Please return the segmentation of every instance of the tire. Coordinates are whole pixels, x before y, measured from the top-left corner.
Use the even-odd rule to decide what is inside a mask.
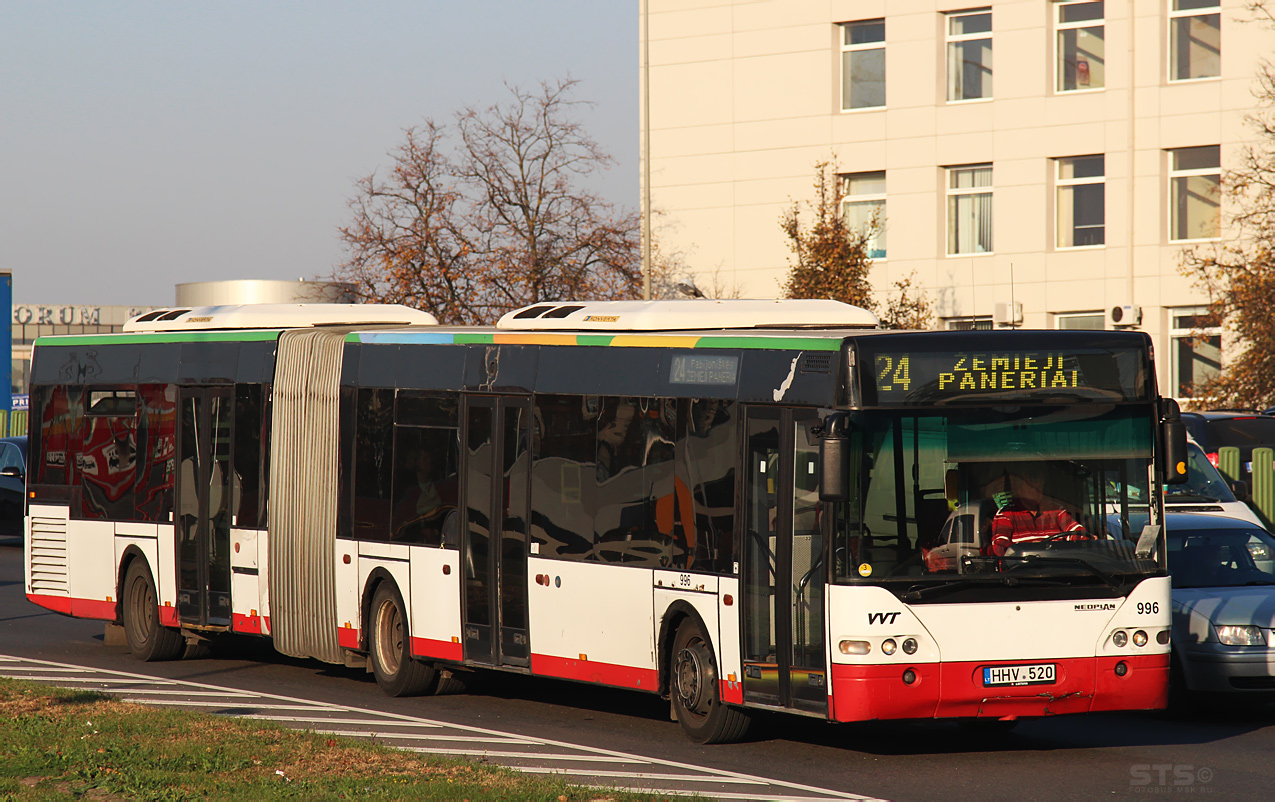
[[[186,648],[185,640],[180,631],[162,626],[159,622],[157,596],[148,565],[141,559],[134,559],[130,564],[125,577],[122,608],[123,624],[128,645],[134,657],[145,662],[171,660],[182,656]]]
[[[427,691],[437,679],[437,670],[414,659],[410,653],[410,632],[404,606],[397,590],[391,582],[381,582],[374,593],[369,620],[369,652],[376,681],[384,693],[393,697],[415,696]]]
[[[751,718],[743,710],[726,705],[720,698],[717,666],[710,643],[697,622],[688,618],[681,623],[674,638],[670,659],[670,692],[675,715],[687,736],[693,741],[703,744],[729,743],[742,739],[748,728]]]
[[[450,695],[462,693],[469,689],[470,677],[468,672],[460,673],[446,669],[438,669],[437,681],[431,692],[435,695]]]

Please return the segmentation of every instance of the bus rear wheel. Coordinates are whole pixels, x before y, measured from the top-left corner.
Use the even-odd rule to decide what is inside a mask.
[[[182,655],[186,647],[185,640],[180,631],[160,626],[156,590],[147,565],[142,559],[135,559],[129,565],[124,584],[122,615],[126,639],[131,652],[136,658],[148,662],[174,659]]]
[[[711,646],[700,625],[688,618],[680,625],[674,638],[670,661],[671,675],[670,688],[675,715],[688,737],[696,742],[706,744],[735,742],[744,736],[750,723],[749,715],[742,710],[726,705],[720,698],[718,672]]]
[[[390,582],[382,582],[374,593],[370,619],[369,648],[374,675],[379,686],[388,696],[397,697],[418,695],[426,691],[437,678],[437,670],[412,658],[410,651],[410,632],[404,606],[396,588]]]

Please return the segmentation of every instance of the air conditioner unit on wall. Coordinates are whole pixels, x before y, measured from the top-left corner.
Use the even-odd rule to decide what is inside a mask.
[[[993,322],[998,325],[1010,325],[1012,326],[1021,325],[1023,321],[1023,308],[1021,302],[1015,302],[1011,303],[997,303],[994,305],[993,318]]]
[[[1135,327],[1140,325],[1142,320],[1142,311],[1140,306],[1129,304],[1122,304],[1114,306],[1107,310],[1106,320],[1108,327],[1116,328]]]

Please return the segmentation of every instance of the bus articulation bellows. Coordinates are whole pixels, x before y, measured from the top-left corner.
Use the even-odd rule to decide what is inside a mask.
[[[507,314],[496,327],[449,327],[403,307],[299,305],[160,310],[133,320],[124,333],[40,338],[33,349],[25,593],[32,602],[65,614],[121,624],[133,654],[148,661],[180,657],[187,643],[229,632],[269,638],[282,654],[368,668],[390,695],[455,692],[475,670],[517,672],[641,690],[665,696],[691,739],[715,743],[741,738],[754,709],[780,710],[837,722],[898,718],[997,719],[1164,706],[1169,673],[1169,588],[1162,531],[1161,484],[1179,481],[1185,440],[1174,403],[1157,395],[1148,337],[1131,331],[888,332],[865,311],[828,301],[698,301],[541,303]],[[1035,475],[1048,501],[1085,535],[992,546],[992,530],[1012,473]]]

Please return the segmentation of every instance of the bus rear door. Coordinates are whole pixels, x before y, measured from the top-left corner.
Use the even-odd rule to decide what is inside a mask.
[[[181,623],[197,626],[230,627],[231,620],[230,512],[232,508],[231,457],[233,400],[230,387],[181,387],[179,391],[180,424],[177,451],[179,470],[175,501],[177,511],[178,613]]]

